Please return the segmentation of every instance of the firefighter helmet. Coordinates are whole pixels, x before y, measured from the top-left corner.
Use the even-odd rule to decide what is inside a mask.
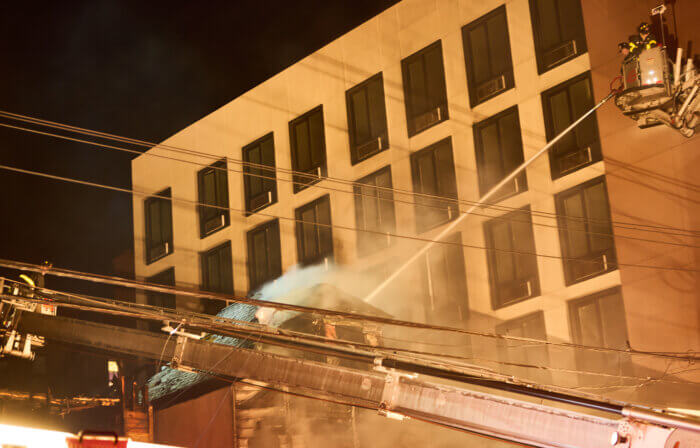
[[[638,30],[639,34],[649,34],[650,32],[650,27],[649,23],[645,22],[643,22],[638,26]]]

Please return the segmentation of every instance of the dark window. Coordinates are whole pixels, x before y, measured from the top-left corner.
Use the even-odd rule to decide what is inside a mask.
[[[233,294],[234,290],[233,285],[233,275],[231,245],[230,241],[220,245],[200,254],[202,270],[202,290],[227,294]],[[211,314],[216,314],[224,306],[224,302],[212,299],[204,301],[204,312]]]
[[[258,226],[247,233],[248,251],[249,288],[252,293],[267,282],[280,276],[282,272],[281,257],[279,221],[276,219]]]
[[[621,294],[620,288],[614,288],[590,296],[569,301],[568,305],[570,319],[572,339],[574,343],[589,346],[610,348],[623,350],[628,349],[628,338],[624,306]],[[628,354],[616,352],[604,352],[582,349],[578,349],[576,357],[579,369],[585,371],[604,372],[621,374],[631,362]],[[597,376],[581,375],[581,379],[591,381],[599,380]]]
[[[361,83],[346,92],[346,98],[351,155],[351,161],[353,165],[389,147],[382,72]]]
[[[542,93],[543,108],[545,117],[546,135],[548,141],[555,137],[594,106],[594,101],[590,73],[585,73],[581,75]],[[596,115],[594,113],[566,135],[549,151],[551,173],[553,180],[602,159]]]
[[[445,80],[441,42],[437,41],[424,49],[402,60],[402,70],[407,119],[408,133],[409,137],[414,135],[440,122],[448,119],[448,111]]]
[[[171,189],[169,188],[156,194],[157,197],[150,197],[145,200],[145,223],[146,227],[145,238],[146,260],[147,265],[173,252],[172,202],[170,198],[171,196]]]
[[[415,196],[416,224],[419,233],[430,229],[457,217],[458,212],[457,195],[457,190],[451,140],[447,138],[418,152],[411,154],[411,160],[414,191],[421,194]],[[441,198],[422,196],[422,195],[437,196]]]
[[[505,5],[504,5],[462,28],[470,101],[472,107],[514,87],[514,79]]]
[[[482,196],[517,168],[524,161],[522,140],[517,105],[474,125],[474,133],[480,192]],[[524,170],[508,185],[502,187],[496,196],[501,198],[527,190],[527,180]]]
[[[540,294],[537,262],[530,211],[528,207],[485,222],[486,245],[490,249],[488,253],[492,306],[496,309]]]
[[[461,234],[457,233],[444,239],[445,244],[438,244],[428,252],[424,258],[425,272],[424,284],[427,290],[426,298],[427,322],[449,324],[467,320],[469,309],[464,258]]]
[[[170,309],[176,309],[176,296],[172,294],[168,294],[160,292],[150,291],[146,291],[146,300],[148,305]],[[171,267],[153,276],[146,279],[146,283],[168,286],[175,286],[175,276],[174,267]],[[150,321],[148,326],[151,331],[161,332],[163,324],[162,322],[158,322]]]
[[[566,284],[572,284],[615,269],[616,257],[605,178],[601,176],[578,186],[560,193],[556,197],[556,206],[559,217],[559,228]]]
[[[210,166],[199,171],[198,176],[198,187],[199,203],[204,205],[199,205],[200,238],[202,238],[215,232],[229,225],[230,221],[230,215],[229,211],[227,169],[226,161],[222,160]]]
[[[298,256],[299,263],[305,265],[321,262],[325,259],[333,257],[333,244],[331,224],[330,203],[330,197],[326,195],[308,204],[296,209],[295,214],[297,222],[296,227],[297,238]]]
[[[385,235],[361,231],[357,232],[357,250],[360,255],[365,255],[388,246],[390,241],[389,233],[394,233],[396,225],[395,213],[392,190],[391,170],[388,166],[357,181],[358,185],[354,185],[356,224],[358,229],[384,233]]]
[[[244,163],[244,183],[246,212],[254,212],[278,201],[277,200],[274,143],[273,132],[244,147],[242,151]],[[270,169],[263,168],[270,167]]]
[[[319,177],[326,176],[326,156],[323,111],[323,106],[318,107],[289,122],[293,171],[304,173],[293,175],[295,193],[318,181]]]
[[[546,344],[534,344],[530,342],[513,340],[504,340],[499,346],[499,358],[504,361],[515,364],[522,364],[549,367],[549,354]],[[496,333],[500,335],[533,339],[546,342],[547,336],[543,311],[539,311],[501,323],[496,328]],[[525,367],[508,365],[503,369],[505,373],[520,378],[536,379],[538,381],[545,381],[551,377],[547,371]]]
[[[530,5],[538,68],[538,72],[543,73],[587,51],[587,47],[580,0],[530,0]]]

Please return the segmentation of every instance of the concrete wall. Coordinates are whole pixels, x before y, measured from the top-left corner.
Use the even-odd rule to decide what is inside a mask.
[[[700,169],[700,137],[686,138],[663,125],[640,131],[633,121],[621,115],[615,106],[609,105],[598,111],[603,153],[606,163],[608,184],[613,220],[663,228],[658,231],[637,231],[619,227],[615,229],[618,255],[621,264],[639,264],[696,270],[700,263],[697,230],[689,237],[686,231],[669,229],[700,229],[700,185],[697,174]],[[622,266],[620,270],[631,347],[641,350],[686,352],[700,349],[700,276],[697,271],[663,271]],[[616,44],[634,32],[640,21],[651,21],[649,11],[660,3],[654,0],[624,0],[618,1],[588,0],[583,2],[594,87],[597,93],[604,94],[611,79],[618,75],[620,57],[616,55]],[[680,47],[697,55],[700,38],[700,4],[693,0],[678,0],[669,4],[665,21],[672,36],[667,40],[672,44],[675,36]],[[621,238],[630,237],[673,242],[675,246]]]

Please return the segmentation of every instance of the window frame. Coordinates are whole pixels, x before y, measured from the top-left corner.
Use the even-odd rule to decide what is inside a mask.
[[[246,235],[248,254],[247,262],[248,268],[249,290],[252,293],[266,283],[282,275],[281,241],[279,219],[274,219],[263,223],[247,231]],[[259,281],[255,280],[256,267],[255,245],[254,243],[256,234],[265,232],[265,238],[266,270],[269,274],[264,278]],[[278,262],[277,271],[275,272],[274,262],[270,262],[270,256],[277,257]],[[269,231],[273,231],[272,240],[269,239]],[[271,242],[273,247],[269,247]]]
[[[355,165],[374,156],[388,149],[389,145],[388,127],[384,88],[383,73],[379,72],[357,85],[346,91],[346,105],[347,113],[348,133],[350,145],[351,165]],[[364,142],[356,142],[355,121],[355,104],[352,96],[359,92],[364,92],[366,101],[367,119],[371,126],[370,113],[370,88],[373,83],[378,83],[379,87],[381,109],[380,113],[383,123],[379,126],[381,129],[376,136],[370,136],[370,139]],[[359,148],[369,145],[376,139],[377,143],[377,148],[363,155],[360,154]]]
[[[507,16],[506,9],[506,5],[504,4],[485,14],[479,18],[462,27],[462,38],[467,78],[467,85],[469,93],[470,105],[472,108],[502,94],[515,87],[515,82]],[[491,72],[492,78],[477,85],[473,61],[477,60],[472,53],[472,41],[470,33],[480,27],[486,27],[488,36],[488,25],[489,21],[502,14],[505,22],[505,35],[503,38],[506,44],[506,48],[508,63],[505,71],[499,74],[494,75],[494,70],[492,66],[492,58],[490,40],[486,40],[487,45],[489,70]],[[494,93],[485,96],[481,98],[477,97],[478,92],[478,88],[499,78],[501,77],[503,84],[503,88]]]
[[[559,235],[565,279],[565,284],[568,286],[577,283],[582,282],[606,273],[616,270],[617,258],[615,241],[611,221],[607,223],[608,227],[609,237],[605,237],[611,239],[611,246],[597,254],[593,257],[587,256],[587,258],[596,258],[603,255],[610,256],[610,261],[603,260],[603,269],[574,278],[573,266],[568,245],[568,236],[567,223],[571,221],[565,214],[564,205],[564,200],[572,196],[585,194],[585,190],[590,187],[601,183],[605,192],[606,210],[608,217],[612,218],[606,179],[605,175],[602,175],[568,189],[560,192],[555,195],[555,203],[558,220]],[[584,230],[572,230],[572,232],[583,234],[588,239],[586,243],[590,248],[591,244],[591,222],[588,218],[589,211],[586,208],[584,197],[582,200],[585,216],[580,219],[584,226]]]
[[[327,176],[327,153],[325,133],[325,121],[323,111],[323,105],[321,104],[297,117],[289,122],[290,149],[292,162],[293,176],[293,193],[297,193],[322,180],[323,177]],[[309,120],[316,114],[320,114],[321,122],[321,134],[320,149],[322,153],[322,159],[317,165],[313,161],[313,152],[311,146],[309,148],[309,159],[311,162],[311,168],[304,170],[299,166],[299,159],[296,135],[297,125],[305,121],[309,130],[309,145],[311,145],[311,134]],[[320,175],[311,173],[310,170],[318,174],[320,170]],[[306,174],[297,174],[301,172]]]
[[[276,160],[274,140],[274,133],[270,132],[246,145],[242,149],[242,157],[244,162],[243,169],[244,197],[247,217],[278,202],[277,182],[276,175]],[[267,193],[269,201],[257,207],[253,207],[253,202],[254,198],[251,198],[251,176],[263,176],[268,177],[260,179],[263,184],[263,194]],[[271,160],[272,166],[262,162],[263,156],[263,145],[269,141],[272,146]],[[259,165],[267,166],[269,168],[256,167],[252,167],[250,160],[250,153],[259,148],[261,162]]]
[[[201,285],[201,290],[219,294],[232,295],[235,293],[234,288],[232,246],[230,240],[226,240],[206,250],[199,253],[200,257]],[[223,250],[227,251],[224,255],[228,258],[228,262],[230,266],[230,270],[226,271],[221,265],[219,269],[219,275],[226,275],[227,271],[230,276],[230,289],[223,288],[218,290],[211,286],[211,280],[208,276],[208,265],[210,261],[208,257],[214,254],[217,254]],[[202,300],[204,312],[208,314],[215,314],[223,308],[221,301],[212,299]]]
[[[551,380],[551,373],[546,370],[533,372],[533,369],[518,365],[519,364],[541,365],[545,366],[549,365],[550,354],[547,344],[534,345],[512,340],[504,339],[503,344],[498,346],[499,359],[506,362],[514,363],[517,365],[506,365],[506,372],[510,375],[522,378],[527,378],[537,374],[538,380]],[[543,310],[538,310],[497,324],[495,328],[495,333],[504,336],[508,336],[507,331],[513,329],[523,329],[523,324],[529,322],[541,323],[541,332],[537,335],[523,335],[522,337],[544,341],[548,340],[547,333],[546,322]],[[532,358],[543,358],[538,360],[532,361]],[[521,359],[523,354],[525,359]]]
[[[144,236],[145,256],[145,264],[149,265],[173,253],[174,251],[173,243],[174,237],[174,226],[172,214],[172,189],[169,187],[144,200],[144,214],[145,232]],[[169,205],[169,212],[168,214],[170,230],[170,236],[168,240],[159,243],[167,246],[162,254],[153,255],[152,253],[154,246],[150,244],[150,228],[152,223],[152,219],[150,211],[150,204],[155,203],[163,203],[167,202]]]
[[[541,295],[539,275],[539,269],[537,260],[531,211],[529,205],[522,208],[484,222],[484,233],[486,245],[489,249],[487,253],[488,263],[489,281],[492,309],[497,310]],[[519,252],[529,252],[525,254],[509,253],[514,271],[523,270],[531,270],[530,277],[517,278],[508,282],[498,280],[498,256],[501,251],[496,250],[493,227],[498,224],[506,225],[511,238],[512,250]],[[518,283],[523,284],[528,282],[532,283],[528,287],[529,294],[515,297],[502,297],[503,289]],[[513,224],[524,224],[529,228],[529,241],[524,242],[514,236]],[[516,266],[525,256],[531,265],[525,269]],[[529,247],[516,247],[517,244],[523,244]]]
[[[454,154],[451,137],[448,137],[410,154],[411,169],[413,189],[418,195],[414,196],[415,203],[414,207],[415,215],[416,233],[423,233],[453,220],[459,215],[458,188],[456,177],[456,168],[454,162]],[[453,197],[446,196],[444,191],[438,191],[434,194],[425,192],[420,180],[420,170],[419,163],[421,158],[431,154],[435,181],[435,189],[440,190],[440,179],[445,180],[445,172],[441,178],[437,168],[436,152],[444,146],[448,149],[452,168],[451,172],[446,174],[451,177]],[[429,222],[427,210],[435,210],[444,207],[448,218],[441,221]],[[441,196],[441,199],[423,197],[419,194],[425,194],[437,196]]]
[[[629,338],[624,301],[622,295],[622,291],[620,285],[587,295],[582,297],[578,297],[567,301],[567,306],[569,318],[571,339],[578,344],[583,344],[582,326],[579,317],[578,310],[587,304],[595,303],[598,319],[596,327],[600,330],[601,337],[605,340],[605,327],[600,306],[600,301],[612,296],[618,296],[622,308],[622,312],[619,319],[623,322],[627,338]],[[608,341],[604,341],[604,347],[609,347]],[[618,346],[613,348],[623,349],[627,347]]]
[[[393,191],[387,191],[379,188],[393,188],[391,165],[388,165],[356,181],[353,186],[356,228],[361,229],[357,234],[357,243],[356,245],[358,256],[366,256],[377,252],[390,246],[392,237],[388,234],[396,232],[396,211],[394,206]],[[379,229],[375,228],[369,229],[365,222],[365,201],[361,191],[363,187],[373,188],[375,195],[372,200],[377,206],[377,213],[380,223]],[[379,201],[386,201],[391,208],[390,216],[386,219],[390,221],[387,226],[383,226],[382,213],[383,209]],[[376,179],[383,175],[388,175],[389,184],[388,187],[376,187]],[[379,234],[366,232],[363,230],[369,230],[381,232],[384,227],[388,227],[386,238]],[[371,180],[375,180],[375,184],[367,184]]]
[[[596,114],[592,114],[583,123],[590,122],[596,138],[585,148],[580,148],[578,142],[581,131],[581,125],[569,132],[577,142],[577,150],[558,155],[557,151],[564,142],[559,141],[548,152],[552,180],[568,175],[602,160],[602,154],[600,134]],[[553,112],[551,108],[550,99],[561,92],[566,91],[569,113],[572,118],[569,125],[579,118],[573,115],[570,87],[584,80],[588,82],[591,94],[589,109],[595,105],[595,98],[592,81],[591,72],[587,71],[542,92],[541,95],[547,142],[551,140],[557,136],[554,131]],[[563,171],[558,164],[567,157],[577,154],[588,149],[590,160]]]
[[[522,139],[522,129],[520,123],[518,106],[515,105],[481,121],[473,124],[474,143],[477,166],[477,172],[479,183],[479,191],[481,196],[485,195],[490,189],[494,187],[507,176],[511,172],[506,172],[505,161],[501,131],[501,120],[509,115],[514,114],[517,127],[517,142],[520,150],[515,160],[516,167],[524,162],[524,149]],[[498,132],[499,146],[498,150],[502,173],[499,180],[490,184],[486,180],[486,152],[481,131],[495,124],[498,128]],[[513,183],[514,187],[512,191],[502,189],[501,192],[496,194],[495,200],[499,201],[512,196],[528,191],[527,176],[525,170],[513,179]]]
[[[314,200],[295,209],[297,248],[297,259],[299,264],[305,266],[315,264],[325,260],[334,258],[334,247],[332,223],[332,214],[330,200],[330,195],[326,194]],[[303,230],[302,214],[306,211],[310,209],[316,208],[326,201],[328,208],[328,226],[324,225],[318,225],[318,209],[315,210],[315,218],[316,237],[318,245],[318,254],[312,258],[306,259],[303,255],[305,252],[305,241],[303,237],[304,229]],[[322,227],[328,229],[328,239],[330,243],[330,251],[326,253],[322,252],[323,237],[320,233]]]
[[[177,297],[175,294],[153,291],[146,291],[146,303],[149,305],[175,310],[177,309]],[[175,267],[171,266],[153,275],[146,278],[146,283],[154,284],[158,285],[175,287]],[[150,331],[161,333],[162,322],[157,322],[151,321],[147,323]],[[164,279],[161,277],[167,277]]]
[[[580,56],[584,54],[588,51],[584,22],[581,3],[579,0],[573,0],[576,11],[569,11],[570,17],[580,17],[580,24],[573,39],[569,41],[561,38],[561,24],[560,17],[558,13],[558,3],[554,2],[557,8],[557,24],[559,27],[560,41],[555,45],[547,49],[542,48],[542,37],[540,33],[542,26],[538,12],[538,2],[542,0],[529,0],[529,5],[536,56],[537,68],[540,75]],[[573,40],[574,44],[574,53],[548,65],[545,65],[544,55],[563,47]]]
[[[228,188],[228,172],[226,159],[222,159],[198,171],[197,175],[198,197],[198,212],[200,235],[200,240],[223,229],[230,225],[229,195]],[[204,176],[212,172],[214,173],[215,193],[218,196],[219,181],[223,183],[224,198],[217,198],[217,204],[205,204],[205,199]],[[207,223],[215,219],[214,216],[218,216],[223,218],[221,224],[208,230],[206,228]],[[204,216],[207,212],[206,207],[211,206],[218,207],[213,210],[217,214],[208,219]]]
[[[462,324],[468,320],[470,312],[469,303],[469,290],[467,281],[466,264],[462,242],[462,232],[455,232],[445,237],[444,241],[451,244],[438,245],[427,252],[421,259],[423,265],[421,271],[426,292],[425,299],[425,305],[426,321],[444,325],[446,319],[450,319],[449,324]],[[449,277],[443,281],[435,281],[433,278],[435,274],[436,262],[444,262],[448,264],[457,260],[458,266],[454,266],[446,272],[449,276],[450,272],[459,272],[458,285]],[[463,293],[464,302],[458,303],[455,291]],[[436,291],[435,285],[447,285],[447,290]],[[441,303],[435,303],[436,298]],[[439,319],[434,318],[437,313]],[[446,293],[443,297],[441,293]]]
[[[408,136],[412,137],[445,121],[449,120],[449,110],[447,96],[446,80],[441,40],[438,40],[401,60],[401,64],[404,98]],[[409,65],[417,60],[421,59],[422,63],[424,82],[424,88],[427,84],[425,56],[432,51],[438,51],[440,55],[440,64],[439,69],[441,76],[439,98],[431,102],[432,109],[418,113],[415,112],[415,106],[413,96],[413,87],[410,78],[409,69]],[[424,126],[418,128],[415,121],[420,118],[425,116],[437,110],[438,119]],[[426,103],[430,97],[426,94]]]

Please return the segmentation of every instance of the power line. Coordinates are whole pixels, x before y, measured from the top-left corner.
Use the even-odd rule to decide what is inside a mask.
[[[452,332],[487,338],[506,340],[606,352],[612,352],[693,361],[700,360],[700,356],[661,352],[649,352],[631,349],[627,350],[605,347],[597,347],[574,343],[545,341],[530,338],[481,332],[454,327],[420,323],[355,313],[273,302],[245,297],[171,287],[140,281],[126,279],[114,276],[108,276],[33,264],[0,259],[0,266],[13,269],[37,272],[56,276],[137,289],[191,297],[202,298],[233,302],[268,308],[329,316],[333,316],[403,327]]]
[[[377,197],[312,183],[300,182],[293,179],[285,179],[232,169],[227,167],[217,167],[204,163],[171,157],[146,151],[135,150],[22,127],[1,123],[0,126],[95,146],[134,154],[160,158],[223,171],[229,171],[247,176],[290,183],[297,185],[375,198]],[[149,147],[155,146],[160,149],[219,160],[224,157],[176,147],[137,140],[64,124],[3,111],[0,110],[0,116],[12,119],[112,140]],[[700,230],[684,229],[673,227],[569,216],[536,210],[528,212],[534,216],[552,219],[558,218],[573,221],[596,222],[630,230],[652,232],[684,237],[700,237]],[[226,157],[227,161],[260,170],[270,172],[274,171],[304,177],[312,181],[329,181],[351,186],[368,187],[366,184],[338,178],[324,177],[298,171],[234,159]],[[448,203],[457,203],[469,205],[477,204],[478,202],[380,186],[368,186],[378,191],[388,191]],[[525,213],[529,213],[521,209],[490,203],[482,203],[479,208]],[[420,207],[431,207],[445,209],[446,207],[392,199],[393,202],[405,203]],[[685,234],[669,232],[660,232],[661,229],[691,233]],[[472,213],[479,216],[494,218],[509,219],[514,218],[497,217]],[[656,240],[647,241],[674,245],[678,243],[663,242]]]
[[[589,260],[546,254],[541,254],[534,252],[495,248],[467,244],[459,242],[440,240],[433,240],[416,236],[404,235],[388,232],[384,232],[367,229],[360,229],[355,227],[306,221],[299,219],[266,213],[256,212],[257,215],[294,222],[305,225],[358,232],[362,232],[402,239],[424,242],[434,244],[442,244],[482,250],[523,255],[530,255],[542,258],[557,259],[592,264],[598,262],[594,260]],[[232,211],[244,214],[249,212],[244,210],[206,204],[192,200],[150,193],[119,187],[112,186],[29,170],[4,165],[0,165],[0,169],[25,174],[34,175],[40,177],[88,186],[135,195],[157,198],[203,207]],[[659,270],[686,272],[700,272],[700,269],[627,263],[616,263],[609,263],[609,266],[620,267],[620,266]]]

